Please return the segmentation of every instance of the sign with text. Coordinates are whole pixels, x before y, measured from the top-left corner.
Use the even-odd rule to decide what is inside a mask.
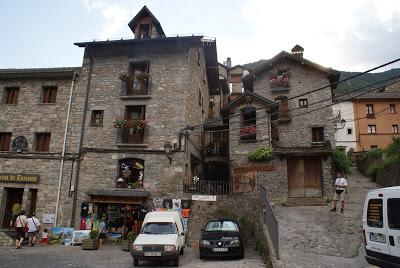
[[[216,201],[216,196],[214,195],[192,195],[192,200],[199,201]]]
[[[245,166],[234,168],[234,173],[243,173],[257,171],[276,171],[276,164],[268,163],[270,164],[263,164],[257,165]]]
[[[257,171],[250,171],[252,172],[235,173],[233,177],[233,190],[235,193],[250,192],[254,191],[256,187],[257,179]]]
[[[91,202],[96,203],[107,203],[126,204],[142,204],[143,202],[143,198],[133,197],[128,197],[108,196],[92,196],[92,198]]]
[[[55,214],[43,214],[43,223],[48,224],[53,224],[55,220]]]
[[[40,175],[24,174],[6,174],[0,173],[0,181],[3,182],[9,182],[28,183],[38,183],[39,181]]]

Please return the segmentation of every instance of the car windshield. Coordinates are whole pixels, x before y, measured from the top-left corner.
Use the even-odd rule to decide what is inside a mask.
[[[209,221],[206,226],[205,231],[210,231],[208,232],[215,231],[238,231],[238,227],[236,223],[232,221],[227,220],[224,220],[220,221]]]
[[[175,224],[170,222],[149,222],[151,223],[146,223],[142,229],[141,234],[177,234],[177,230]]]

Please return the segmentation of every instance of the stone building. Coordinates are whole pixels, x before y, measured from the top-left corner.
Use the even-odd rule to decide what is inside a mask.
[[[239,129],[229,137],[230,151],[230,160],[238,166],[236,171],[258,170],[258,179],[261,184],[265,185],[272,200],[279,202],[297,203],[311,197],[318,202],[330,193],[332,179],[330,154],[331,144],[335,139],[334,121],[331,104],[332,93],[330,84],[339,79],[339,72],[324,67],[303,58],[303,48],[297,45],[292,50],[292,54],[283,51],[243,78],[244,87],[247,92],[243,95],[251,97],[238,106],[242,109],[250,109],[254,111],[251,115],[242,112],[239,117],[232,118],[229,122],[230,127],[240,125],[240,131],[246,134],[238,140]],[[274,149],[275,159],[267,166],[246,168],[252,165],[245,157],[248,152],[270,144]],[[250,128],[244,122],[252,122],[253,131],[245,131],[245,128]],[[235,152],[242,154],[242,160],[236,161]],[[264,103],[254,105],[262,98]],[[241,176],[255,176],[251,174],[242,174]],[[312,93],[307,92],[316,89],[320,89]],[[226,110],[233,111],[229,105]],[[232,113],[237,114],[237,109]],[[241,165],[247,167],[241,169]]]
[[[67,154],[63,155],[66,129],[66,119],[68,115],[69,103],[74,97],[72,90],[75,80],[79,79],[80,68],[43,68],[39,69],[0,69],[0,94],[1,98],[0,113],[0,228],[8,228],[12,215],[12,206],[18,202],[28,214],[36,211],[41,218],[44,214],[55,214],[60,175],[64,173],[64,181],[71,181],[72,156],[70,148],[66,148]],[[68,146],[72,147],[77,145],[76,127],[70,127],[68,134]],[[64,200],[65,205],[71,202]],[[67,160],[62,162],[61,158]]]

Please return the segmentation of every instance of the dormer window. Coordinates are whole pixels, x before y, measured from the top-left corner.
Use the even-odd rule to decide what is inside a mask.
[[[140,24],[139,27],[139,38],[142,39],[148,39],[150,36],[150,24]]]

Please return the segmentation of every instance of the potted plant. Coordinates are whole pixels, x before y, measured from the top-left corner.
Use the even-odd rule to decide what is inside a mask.
[[[127,83],[131,80],[131,76],[129,74],[125,73],[121,73],[119,76],[119,78],[122,82],[126,84]]]
[[[137,119],[134,119],[127,121],[126,127],[131,128],[136,128],[140,130],[141,129],[145,128],[146,126],[146,121],[144,120]]]
[[[123,128],[127,127],[128,123],[128,120],[122,119],[116,119],[115,124],[114,122],[114,127],[117,128]]]
[[[132,231],[131,231],[127,233],[126,239],[121,240],[121,246],[123,251],[130,251],[131,247],[131,246],[137,235]]]
[[[96,230],[91,230],[89,234],[89,238],[87,239],[83,239],[82,242],[81,248],[84,250],[96,250],[99,248],[100,242],[98,236],[99,238],[99,232]]]

